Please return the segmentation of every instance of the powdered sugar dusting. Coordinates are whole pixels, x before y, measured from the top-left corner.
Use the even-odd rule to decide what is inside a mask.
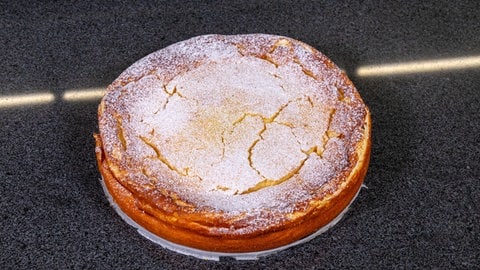
[[[288,214],[316,194],[315,190],[351,166],[348,156],[360,138],[365,107],[354,87],[337,67],[326,57],[307,45],[288,38],[266,35],[219,36],[212,35],[195,38],[169,46],[144,58],[125,71],[109,88],[103,102],[104,110],[100,120],[100,129],[106,154],[128,171],[133,172],[128,179],[117,179],[133,189],[168,189],[184,201],[195,205],[199,209],[215,209],[231,216],[242,213],[253,222],[273,222],[264,213],[273,210]],[[113,153],[124,147],[124,154]]]

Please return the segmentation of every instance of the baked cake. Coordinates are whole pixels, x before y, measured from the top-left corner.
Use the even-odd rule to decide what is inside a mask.
[[[332,221],[347,207],[359,190],[368,167],[370,148],[370,116],[369,111],[352,83],[340,69],[324,55],[305,43],[286,37],[261,34],[243,35],[204,35],[174,44],[151,54],[135,63],[125,71],[109,86],[99,106],[99,133],[95,135],[98,166],[109,194],[124,213],[143,228],[161,238],[186,247],[207,251],[233,253],[262,251],[281,247],[310,235]]]

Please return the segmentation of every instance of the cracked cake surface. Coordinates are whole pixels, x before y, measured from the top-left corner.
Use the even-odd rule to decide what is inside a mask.
[[[325,56],[307,44],[285,37],[259,34],[229,36],[211,35],[197,37],[171,45],[138,61],[120,75],[109,87],[99,107],[99,131],[96,151],[102,173],[115,183],[110,185],[109,192],[115,194],[114,184],[132,198],[129,206],[177,229],[182,226],[204,236],[258,235],[271,229],[279,230],[287,224],[298,223],[299,218],[310,214],[348,185],[352,174],[368,162],[369,134],[370,130],[368,110],[355,88],[346,75]],[[354,190],[361,185],[366,169],[360,180],[356,179]]]

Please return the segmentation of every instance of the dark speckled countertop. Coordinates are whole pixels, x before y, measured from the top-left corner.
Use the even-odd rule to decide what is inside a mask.
[[[90,3],[82,1],[1,1],[0,9],[0,269],[23,269],[296,269],[352,268],[369,269],[406,268],[479,269],[480,263],[480,1],[271,1],[94,1]],[[201,260],[165,250],[139,235],[134,229],[121,220],[110,206],[102,190],[95,162],[93,135],[97,128],[96,113],[99,92],[137,59],[168,45],[197,35],[210,34],[266,33],[284,35],[304,41],[320,50],[347,72],[371,110],[373,121],[373,142],[371,164],[364,188],[346,216],[332,229],[307,243],[255,261],[222,260],[218,262]],[[398,73],[402,63],[406,63],[405,73]],[[393,73],[385,68],[387,64],[394,64]],[[81,93],[94,93],[82,99]]]

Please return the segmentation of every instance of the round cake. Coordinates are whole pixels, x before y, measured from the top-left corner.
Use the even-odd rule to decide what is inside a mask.
[[[168,46],[141,59],[126,70],[109,86],[99,106],[99,133],[95,134],[97,162],[106,188],[116,205],[137,224],[158,237],[185,247],[207,251],[231,253],[255,252],[278,248],[307,237],[332,221],[349,205],[359,190],[367,170],[370,152],[370,113],[353,84],[339,68],[323,54],[305,43],[286,37],[261,34],[242,35],[207,35],[197,37]]]

